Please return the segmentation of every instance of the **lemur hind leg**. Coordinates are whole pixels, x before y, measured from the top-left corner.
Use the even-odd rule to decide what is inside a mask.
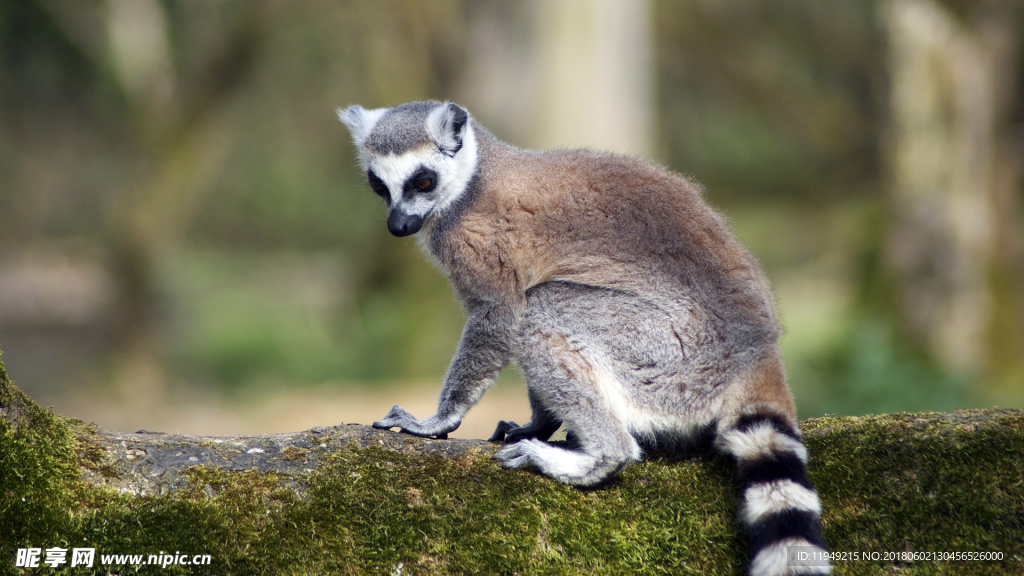
[[[529,426],[506,431],[506,445],[494,455],[507,468],[534,466],[546,475],[565,483],[581,486],[598,484],[641,455],[640,447],[621,418],[624,400],[622,384],[612,367],[614,362],[599,332],[606,328],[602,322],[595,323],[588,315],[595,312],[594,308],[609,304],[601,301],[607,296],[606,291],[575,285],[549,283],[536,288],[529,297],[528,309],[521,323],[515,354],[526,379],[534,415]],[[573,435],[572,449],[542,441],[558,428],[555,424],[563,421]]]
[[[527,373],[527,379],[536,378],[536,372],[543,372],[547,391],[553,393],[542,398],[550,411],[562,417],[575,436],[575,450],[553,445],[538,438],[526,438],[505,445],[494,455],[505,468],[533,466],[546,475],[564,483],[580,486],[588,486],[600,483],[629,463],[640,459],[641,453],[640,447],[616,414],[606,398],[598,391],[606,384],[599,381],[604,375],[576,350],[562,348],[570,341],[562,341],[544,350],[537,350],[537,356],[548,355],[547,362],[532,364]]]

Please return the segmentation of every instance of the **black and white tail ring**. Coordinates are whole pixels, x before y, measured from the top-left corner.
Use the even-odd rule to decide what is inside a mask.
[[[719,449],[736,457],[737,473],[743,489],[740,518],[749,536],[750,564],[749,573],[754,576],[801,574],[828,574],[831,568],[820,560],[826,548],[821,531],[821,505],[817,494],[806,474],[807,452],[798,429],[781,416],[774,414],[757,413],[739,418],[733,425],[719,433],[716,443]],[[788,553],[793,546],[799,546],[804,558],[815,559],[801,564],[799,555]]]

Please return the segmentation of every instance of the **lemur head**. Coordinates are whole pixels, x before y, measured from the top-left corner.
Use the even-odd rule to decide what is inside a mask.
[[[468,112],[455,104],[427,101],[409,103],[394,107],[369,110],[356,106],[338,110],[338,117],[348,128],[359,153],[360,162],[367,175],[370,188],[386,201],[388,212],[387,222],[390,233],[400,237],[416,233],[432,215],[442,211],[464,192],[475,170],[477,162],[477,145]]]

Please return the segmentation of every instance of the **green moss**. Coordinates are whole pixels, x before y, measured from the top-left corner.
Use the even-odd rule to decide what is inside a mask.
[[[79,471],[73,436],[70,427],[63,419],[40,407],[11,383],[0,358],[0,408],[8,417],[0,420],[0,543],[6,536],[12,543],[48,539],[73,520],[76,512],[80,510],[85,488],[77,480]],[[3,545],[4,552],[11,549]]]
[[[413,458],[380,449],[370,448],[339,455],[313,479],[312,499],[345,544],[345,557],[352,558],[358,573],[383,573],[400,564],[412,574],[660,574],[705,573],[714,566],[727,573],[735,550],[743,548],[735,535],[731,507],[732,493],[725,489],[708,498],[702,486],[729,484],[728,464],[678,460],[670,467],[663,461],[646,462],[628,469],[623,477],[600,489],[583,491],[558,484],[528,472],[500,470],[487,456],[454,463],[438,458]]]
[[[186,470],[191,485],[171,496],[127,496],[81,483],[78,466],[101,463],[90,427],[45,412],[9,384],[0,364],[0,397],[6,410],[18,405],[17,426],[0,420],[0,573],[22,573],[13,567],[14,550],[21,547],[95,547],[98,554],[211,554],[211,567],[140,567],[138,573],[197,574],[508,574],[741,574],[746,563],[745,540],[733,518],[738,494],[729,460],[704,451],[689,457],[654,457],[631,467],[607,485],[590,491],[566,487],[527,471],[503,471],[486,455],[449,458],[402,453],[377,447],[343,449],[325,457],[311,477],[291,478],[280,474],[200,468]],[[1002,562],[939,563],[839,562],[835,574],[1003,574],[1024,572],[1024,415],[995,416],[994,425],[962,423],[935,415],[896,415],[867,418],[822,418],[804,424],[812,459],[809,473],[822,495],[826,536],[833,550],[853,552],[920,551],[1000,551],[1008,558]],[[67,567],[38,569],[48,574],[88,574],[88,570]],[[134,573],[136,568],[95,567],[92,573]],[[285,458],[306,456],[286,451]]]
[[[866,418],[822,418],[810,422],[809,430],[840,427],[823,435],[810,434],[806,441],[813,458],[809,472],[822,497],[827,538],[834,550],[853,551],[908,551],[931,552],[978,551],[1004,552],[1007,562],[944,563],[922,562],[900,565],[900,574],[991,574],[1024,573],[1024,418],[1019,414],[993,418],[991,423],[1004,426],[960,426],[950,419],[920,424],[928,414],[899,414]],[[860,563],[856,566],[872,566],[882,575],[885,563]]]

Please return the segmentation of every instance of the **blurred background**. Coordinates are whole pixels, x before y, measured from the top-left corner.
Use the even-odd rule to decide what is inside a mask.
[[[19,0],[0,3],[0,349],[11,376],[30,395],[61,413],[116,429],[221,434],[291,431],[343,422],[370,423],[398,402],[421,418],[430,415],[464,318],[445,281],[411,242],[387,234],[382,203],[367,189],[336,107],[357,103],[370,108],[429,98],[458,101],[497,136],[521,147],[589,146],[645,155],[704,184],[708,202],[726,215],[772,279],[786,331],[782,344],[801,417],[981,407],[1024,407],[1024,171],[1024,2],[1011,0],[430,0],[277,1],[273,0]],[[529,420],[524,385],[510,367],[455,436],[486,437],[498,419]]]

